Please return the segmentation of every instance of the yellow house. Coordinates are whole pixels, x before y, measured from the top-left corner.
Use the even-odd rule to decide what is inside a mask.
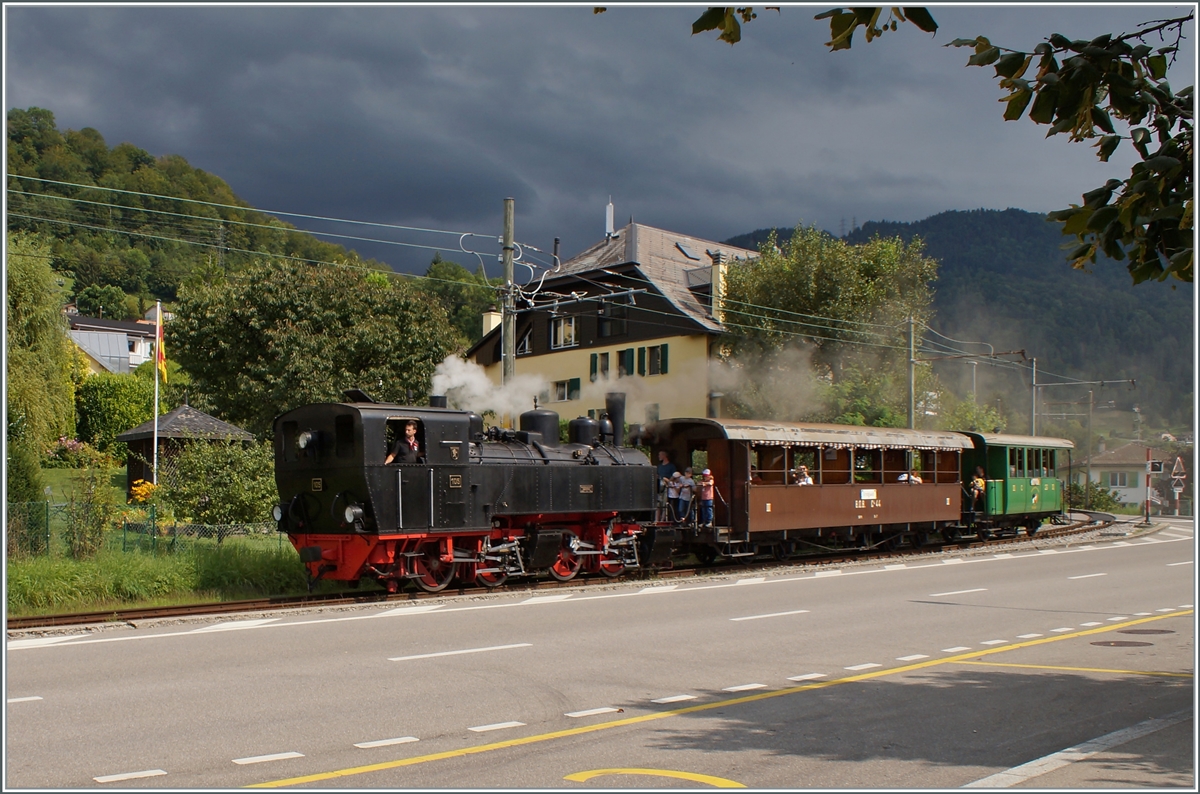
[[[719,416],[721,395],[710,388],[709,361],[712,347],[721,332],[721,288],[726,264],[758,256],[756,252],[631,222],[567,262],[543,284],[537,309],[517,310],[515,374],[540,376],[547,384],[542,403],[566,419],[581,415],[600,416],[606,392],[619,391],[627,395],[627,419],[631,424],[669,418]],[[484,337],[467,352],[468,358],[483,367],[494,384],[502,383],[502,343],[499,312],[484,315]]]

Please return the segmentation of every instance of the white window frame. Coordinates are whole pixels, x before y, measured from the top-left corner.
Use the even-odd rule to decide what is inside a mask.
[[[532,329],[527,329],[525,333],[520,339],[517,344],[516,353],[518,356],[523,355],[527,355],[532,352],[531,339],[532,333]]]
[[[551,350],[564,349],[578,346],[577,326],[575,316],[563,317],[553,318],[551,322]]]

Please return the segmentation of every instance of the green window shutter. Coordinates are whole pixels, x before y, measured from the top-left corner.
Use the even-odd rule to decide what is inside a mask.
[[[590,381],[595,382],[597,378],[598,368],[598,354],[592,353],[590,356]]]
[[[568,400],[577,400],[580,398],[581,384],[581,378],[573,378],[568,381]]]
[[[660,348],[661,349],[660,358],[660,374],[664,375],[668,373],[668,344],[662,344]]]
[[[638,347],[638,374],[641,376],[645,376],[646,372],[646,347]]]
[[[633,375],[634,350],[633,348],[629,348],[622,351],[621,352],[624,364],[625,375],[629,376]]]

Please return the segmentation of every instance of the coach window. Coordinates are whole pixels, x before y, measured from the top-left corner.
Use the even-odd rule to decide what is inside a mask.
[[[814,484],[820,484],[820,457],[818,448],[791,447],[788,452],[787,466],[789,474],[788,483],[793,485],[798,478],[800,467],[804,466]]]
[[[1028,464],[1029,476],[1034,477],[1041,477],[1045,474],[1042,468],[1042,450],[1038,449],[1032,449],[1028,451]]]
[[[1043,455],[1043,459],[1046,475],[1049,477],[1057,477],[1056,450],[1044,450]]]
[[[786,447],[765,445],[755,447],[753,460],[755,460],[758,473],[763,483],[772,484],[781,484],[785,482]]]
[[[1024,477],[1024,449],[1009,448],[1009,477]]]
[[[960,450],[939,450],[932,454],[936,455],[936,482],[941,483],[957,483],[960,479]]]
[[[856,448],[854,458],[854,481],[860,483],[877,483],[882,482],[882,450]]]
[[[901,474],[906,474],[910,468],[916,468],[918,463],[914,460],[910,467],[910,450],[894,448],[883,449],[883,482],[897,482]]]

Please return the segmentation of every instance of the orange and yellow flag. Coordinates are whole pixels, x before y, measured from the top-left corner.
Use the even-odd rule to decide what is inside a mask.
[[[167,383],[167,371],[164,340],[164,329],[162,321],[162,310],[159,306],[157,321],[157,329],[156,348],[155,352],[156,362],[163,383]]]

